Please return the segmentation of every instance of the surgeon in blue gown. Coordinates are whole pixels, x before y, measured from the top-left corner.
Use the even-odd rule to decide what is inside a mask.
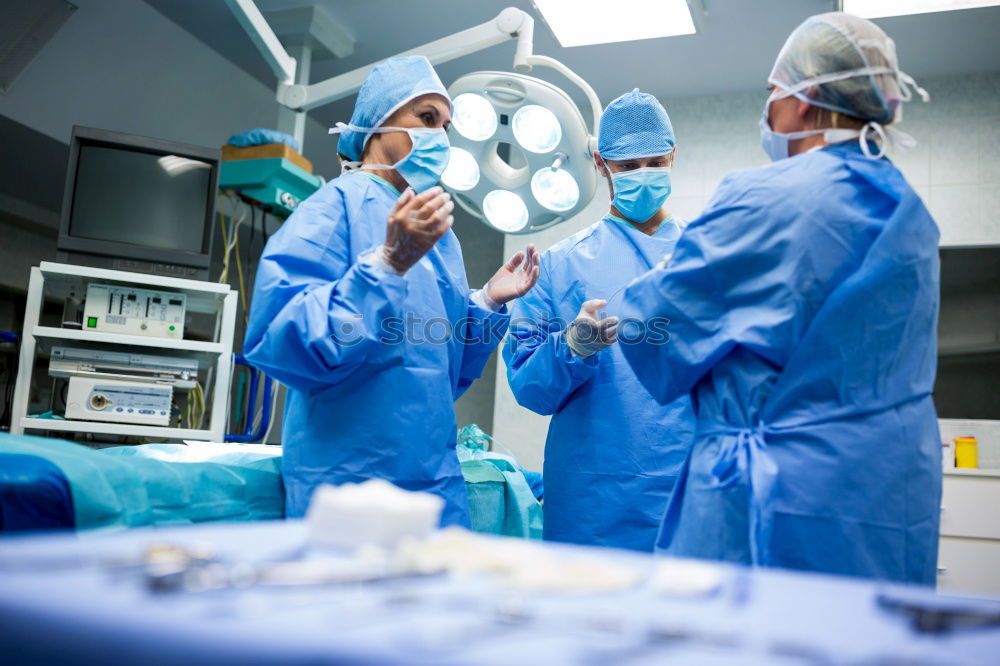
[[[544,539],[566,542],[618,547],[651,552],[662,515],[693,436],[694,414],[686,394],[664,405],[656,402],[625,362],[617,338],[617,312],[625,286],[672,252],[685,224],[663,206],[671,191],[671,167],[675,150],[674,133],[666,111],[653,96],[635,90],[612,101],[601,118],[595,162],[608,183],[613,205],[600,221],[558,243],[542,255],[538,286],[514,305],[510,332],[504,352],[510,386],[520,404],[540,414],[552,414],[544,455]]]
[[[456,424],[453,403],[477,377],[507,329],[508,317],[504,303],[525,293],[536,281],[539,267],[533,248],[514,256],[482,289],[470,292],[458,240],[451,229],[453,204],[437,183],[447,163],[451,104],[447,92],[425,57],[393,58],[375,67],[360,90],[351,123],[331,131],[341,133],[338,149],[346,171],[305,201],[266,245],[258,270],[244,349],[249,361],[288,387],[283,427],[283,469],[288,517],[302,516],[316,486],[383,478],[405,489],[434,492],[446,500],[442,524],[469,524],[466,492],[455,450]]]
[[[936,324],[939,294],[938,229],[923,203],[899,171],[882,153],[887,142],[903,144],[907,138],[891,126],[912,90],[927,96],[899,67],[892,41],[873,23],[841,12],[811,17],[792,33],[779,55],[769,80],[772,91],[761,122],[762,143],[773,164],[727,175],[699,218],[690,223],[669,261],[638,279],[625,291],[626,316],[669,318],[669,342],[623,346],[624,355],[644,386],[662,403],[691,393],[698,416],[696,439],[665,516],[657,547],[670,554],[928,584],[935,581],[942,476],[939,431],[931,397],[936,365]]]

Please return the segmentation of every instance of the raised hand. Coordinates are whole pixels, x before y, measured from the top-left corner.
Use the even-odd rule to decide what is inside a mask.
[[[454,205],[450,195],[437,185],[418,195],[408,188],[398,199],[387,219],[386,240],[384,246],[384,257],[393,268],[400,274],[404,273],[425,255],[434,245],[452,226]]]
[[[566,340],[573,352],[584,358],[588,357],[601,350],[615,343],[617,339],[617,333],[618,317],[610,317],[598,320],[598,311],[607,305],[607,301],[600,299],[593,299],[583,303],[580,312],[567,329]]]
[[[501,267],[489,281],[485,289],[490,300],[501,305],[509,301],[522,296],[532,288],[537,281],[540,269],[539,262],[539,254],[533,245],[529,245],[526,251],[520,251],[513,255],[509,261]]]

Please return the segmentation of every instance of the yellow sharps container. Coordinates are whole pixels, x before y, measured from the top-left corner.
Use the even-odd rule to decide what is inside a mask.
[[[978,468],[978,443],[976,438],[971,436],[955,438],[955,459],[957,468]]]

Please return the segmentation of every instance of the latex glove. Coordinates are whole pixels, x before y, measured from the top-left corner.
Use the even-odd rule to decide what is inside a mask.
[[[403,274],[425,255],[444,234],[450,229],[453,223],[452,211],[454,206],[451,196],[438,185],[418,195],[409,187],[398,199],[387,219],[386,240],[381,253],[386,262],[399,274]]]
[[[617,333],[618,317],[612,317],[598,319],[598,310],[607,305],[607,301],[600,299],[595,299],[584,302],[579,313],[567,330],[566,339],[572,351],[582,358],[586,358],[603,349],[617,342]]]
[[[540,272],[539,254],[533,245],[529,245],[526,251],[520,251],[513,255],[509,261],[497,271],[487,284],[485,288],[486,294],[490,301],[500,305],[524,295],[536,284]]]

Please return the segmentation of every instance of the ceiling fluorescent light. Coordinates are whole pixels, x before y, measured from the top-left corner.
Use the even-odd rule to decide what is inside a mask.
[[[532,0],[535,7],[553,32],[562,47],[568,47],[629,41],[692,34],[696,31],[687,0]]]
[[[1000,5],[1000,0],[843,0],[843,11],[865,18],[876,18],[939,12],[995,6]]]

